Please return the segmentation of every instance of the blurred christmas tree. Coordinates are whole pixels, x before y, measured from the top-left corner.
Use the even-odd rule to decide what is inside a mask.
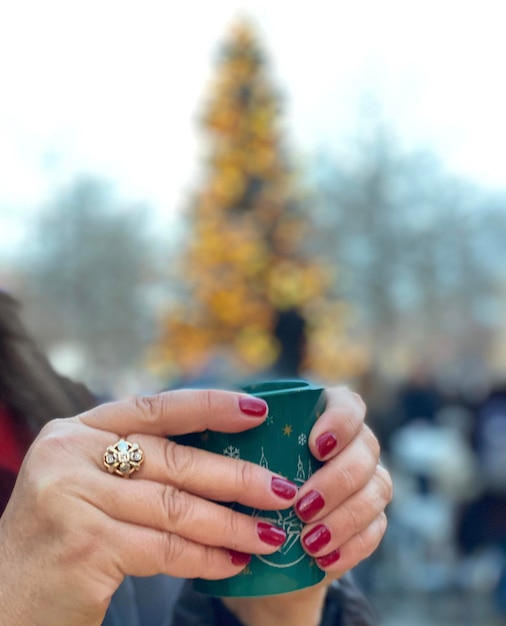
[[[361,354],[348,344],[346,334],[347,306],[332,297],[333,273],[323,260],[317,260],[311,223],[295,190],[295,179],[283,150],[278,123],[279,97],[270,83],[263,54],[250,24],[242,22],[233,27],[230,37],[222,49],[214,87],[203,121],[210,140],[207,175],[201,190],[196,195],[188,215],[191,226],[189,242],[176,272],[181,289],[178,299],[163,316],[161,337],[152,352],[152,363],[168,378],[197,376],[215,357],[225,354],[235,374],[241,376],[268,370],[284,377],[309,373],[323,380],[334,380],[356,373],[361,366]]]

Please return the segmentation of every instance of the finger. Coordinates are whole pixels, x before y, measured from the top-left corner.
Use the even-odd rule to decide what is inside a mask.
[[[384,511],[392,496],[391,482],[388,473],[382,468],[378,466],[377,472],[364,488],[352,496],[340,506],[331,512],[320,521],[305,527],[301,537],[302,544],[305,550],[310,554],[317,557],[328,553],[346,544],[353,536],[366,530],[375,519]]]
[[[267,510],[283,509],[293,504],[298,492],[297,485],[257,464],[239,459],[235,459],[173,442],[165,438],[139,434],[128,434],[128,440],[132,443],[137,443],[144,452],[144,461],[139,471],[131,476],[134,481],[140,478],[171,486],[211,500],[223,502],[239,502],[247,506]],[[110,434],[95,430],[95,433],[103,433],[103,444],[91,451],[97,467],[104,471],[103,454],[107,446],[111,444]]]
[[[139,470],[128,480],[133,482],[139,478],[157,482],[190,492],[205,498],[225,502],[238,502],[256,509],[275,510],[286,508],[294,503],[298,490],[297,485],[256,464],[177,444],[162,437],[132,434],[128,436],[132,443],[138,443],[144,454],[144,461]],[[108,446],[114,444],[117,434],[87,427],[72,419],[62,419],[47,423],[26,457],[41,455],[48,461],[58,459],[61,465],[72,468],[78,467],[82,476],[89,468],[98,487],[103,476],[116,481],[110,489],[114,490],[121,488],[117,481],[125,479],[107,474],[104,464],[104,454]],[[47,472],[47,481],[54,480],[52,473]],[[90,498],[93,499],[94,489],[90,490]]]
[[[104,404],[75,418],[79,422],[98,429],[121,433],[140,432],[159,435],[176,435],[202,431],[208,429],[226,432],[240,432],[263,422],[267,414],[267,405],[264,400],[245,394],[216,390],[182,389],[149,396],[143,396],[123,401]]]
[[[89,497],[90,490],[93,489],[93,503],[112,519],[171,533],[200,544],[259,554],[268,554],[273,552],[286,541],[286,532],[261,518],[255,518],[180,490],[171,486],[144,480],[124,481],[118,486],[117,477],[105,476],[99,481],[94,481],[93,487],[88,484],[92,476],[80,488],[83,497]]]
[[[387,525],[387,518],[384,511],[364,530],[356,534],[347,542],[339,548],[333,550],[315,559],[318,566],[336,578],[355,567],[360,562],[371,555],[378,547],[386,531]]]
[[[122,575],[128,575],[145,577],[162,573],[182,578],[191,578],[200,577],[212,580],[233,576],[242,570],[251,560],[251,556],[244,553],[200,544],[169,532],[164,532],[127,523],[114,521],[110,523],[106,539],[108,545],[112,547],[111,552],[116,558],[111,565],[119,568]]]
[[[304,522],[320,519],[338,506],[354,493],[363,488],[375,473],[379,457],[379,446],[376,438],[367,425],[363,425],[360,433],[341,453],[328,461],[301,487],[297,503],[295,508],[298,515]]]
[[[359,395],[344,387],[339,387],[326,390],[327,401],[325,410],[313,427],[309,440],[309,446],[314,456],[321,460],[326,460],[336,455],[350,443],[360,430],[364,421],[366,409],[365,405]]]
[[[139,444],[144,453],[144,462],[139,471],[132,475],[131,481],[141,478],[172,486],[212,500],[224,502],[239,502],[247,506],[264,510],[284,509],[293,504],[299,488],[295,484],[259,465],[186,446],[181,446],[162,437],[158,437],[134,434],[131,438],[133,442]],[[46,424],[26,457],[35,456],[39,458],[35,463],[58,461],[60,467],[66,467],[71,472],[79,471],[78,477],[93,467],[93,481],[99,482],[102,476],[118,481],[126,479],[108,475],[104,466],[104,453],[107,447],[115,442],[117,434],[84,426],[78,421],[70,419],[60,419]],[[46,483],[40,487],[51,486],[55,478],[52,472],[46,472],[37,479]],[[69,483],[66,474],[59,478]]]

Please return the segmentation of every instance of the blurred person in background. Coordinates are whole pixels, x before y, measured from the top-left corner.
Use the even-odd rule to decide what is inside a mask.
[[[0,455],[0,516],[3,511],[10,496],[23,459],[29,447],[44,424],[52,419],[68,417],[86,410],[97,404],[92,395],[84,386],[58,374],[28,332],[21,318],[19,303],[10,295],[4,291],[0,291],[0,440],[2,444],[2,451]]]
[[[495,605],[506,622],[506,381],[495,384],[476,410],[475,421],[471,439],[477,462],[480,487],[477,497],[462,507],[458,529],[458,544],[464,555],[478,556],[487,553],[498,561],[498,573],[494,593]]]
[[[418,363],[412,369],[408,377],[400,386],[397,393],[397,402],[393,411],[395,423],[395,427],[390,434],[390,443],[400,438],[409,440],[413,445],[413,474],[417,477],[418,489],[421,494],[428,494],[432,488],[431,483],[430,468],[425,456],[428,452],[427,447],[423,442],[423,435],[427,433],[436,434],[439,429],[436,423],[438,413],[442,406],[441,395],[428,366],[423,363]],[[416,454],[418,448],[421,455]]]

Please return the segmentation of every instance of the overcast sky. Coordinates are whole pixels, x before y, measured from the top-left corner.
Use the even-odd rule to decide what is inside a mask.
[[[23,222],[59,185],[81,170],[96,173],[116,183],[122,195],[149,202],[161,216],[167,216],[182,207],[198,162],[199,136],[195,118],[205,99],[216,51],[235,17],[243,11],[256,20],[277,83],[285,96],[286,125],[294,150],[306,155],[320,147],[337,148],[353,123],[358,100],[363,91],[374,92],[405,143],[432,147],[450,169],[492,186],[506,186],[506,139],[504,69],[506,50],[504,0],[380,0],[290,2],[282,0],[214,1],[128,0],[13,0],[0,7],[0,246],[15,245],[22,235]]]

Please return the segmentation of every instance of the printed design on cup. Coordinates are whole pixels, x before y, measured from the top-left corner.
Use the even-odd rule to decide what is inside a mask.
[[[303,525],[300,519],[296,515],[292,508],[288,513],[280,511],[269,512],[254,510],[253,516],[257,517],[259,516],[284,530],[286,534],[286,540],[282,547],[276,552],[271,555],[255,555],[259,560],[272,567],[279,568],[286,568],[294,566],[302,560],[306,555],[305,553],[301,554],[297,554],[293,560],[285,563],[280,563],[276,562],[276,554],[288,555],[292,551],[294,547],[299,545],[299,540]]]
[[[240,459],[240,451],[237,447],[230,445],[223,450],[223,455],[232,458],[236,459]]]
[[[311,461],[308,462],[307,473],[300,455],[298,455],[296,478],[293,481],[301,485],[305,483],[308,478],[312,475],[313,471]],[[240,449],[229,444],[227,447],[223,449],[223,455],[232,458],[237,459],[241,459]],[[268,464],[263,445],[261,448],[261,456],[258,464],[263,467],[270,469]],[[299,435],[299,444],[302,445],[301,438],[305,435]]]
[[[253,517],[261,517],[267,521],[281,528],[285,531],[287,537],[285,542],[278,551],[270,555],[255,555],[259,560],[268,565],[275,568],[288,568],[294,566],[308,556],[305,552],[299,553],[299,549],[295,551],[293,560],[283,563],[277,562],[280,554],[285,557],[291,553],[296,548],[300,548],[299,540],[303,528],[303,524],[297,516],[292,508],[288,511],[267,511],[255,509],[251,513]],[[313,471],[310,460],[306,469],[299,453],[297,463],[297,469],[294,481],[300,485],[304,484],[308,478],[312,475]],[[240,450],[229,445],[226,449],[226,454],[235,458],[240,458]],[[269,464],[262,445],[259,465],[269,469]]]
[[[289,437],[291,436],[293,429],[293,428],[291,425],[287,424],[286,423],[283,429],[283,435]]]
[[[245,566],[244,569],[239,572],[240,573],[235,576],[245,576],[252,575],[253,573],[249,564]]]

